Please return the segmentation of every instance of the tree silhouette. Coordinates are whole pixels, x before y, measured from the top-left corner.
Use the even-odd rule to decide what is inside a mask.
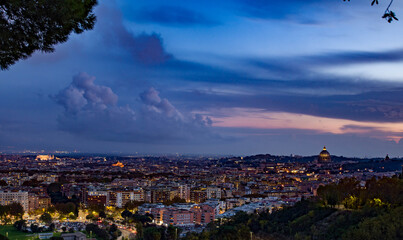
[[[0,69],[4,70],[21,59],[25,59],[32,55],[35,51],[50,52],[54,52],[54,45],[67,41],[71,32],[79,34],[86,30],[92,29],[95,23],[96,18],[93,12],[93,7],[97,4],[97,0],[66,0],[62,1],[58,0],[0,0]]]
[[[52,222],[52,218],[50,214],[45,212],[45,213],[42,214],[39,219],[41,220],[39,221],[41,221],[48,224]]]
[[[9,208],[9,214],[18,218],[22,219],[23,215],[24,215],[24,211],[23,207],[20,203],[14,202],[6,206],[10,207]]]
[[[99,212],[99,218],[103,219],[107,217],[105,212],[104,211],[100,211],[102,212]]]
[[[390,1],[385,11],[383,16],[381,17],[385,19],[390,23],[395,20],[398,21],[398,17],[397,19],[395,12],[393,12],[390,8],[392,5],[394,0],[390,0]],[[379,0],[372,0],[371,5],[371,6],[380,4],[379,3]],[[344,0],[342,1],[346,1],[350,2],[350,0]]]

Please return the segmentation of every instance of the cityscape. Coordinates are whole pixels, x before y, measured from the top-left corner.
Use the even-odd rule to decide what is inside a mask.
[[[129,0],[0,0],[0,240],[352,240],[403,240],[403,33],[402,29],[403,1],[385,0],[308,0]]]
[[[340,157],[331,155],[324,146],[318,155],[306,157],[293,155],[289,156],[277,156],[268,154],[240,157],[166,156],[123,156],[50,155],[4,154],[0,156],[1,189],[0,194],[0,205],[7,206],[18,203],[21,207],[15,216],[10,212],[1,213],[1,221],[6,224],[21,218],[24,223],[20,228],[28,235],[45,239],[53,237],[53,233],[48,234],[50,228],[66,239],[85,239],[89,233],[100,239],[111,237],[129,239],[135,239],[139,229],[139,224],[170,227],[175,227],[175,238],[185,238],[190,234],[203,232],[214,222],[225,222],[240,213],[254,214],[277,211],[292,206],[304,199],[319,198],[325,200],[326,196],[320,192],[321,187],[349,179],[354,179],[356,187],[366,187],[366,181],[377,179],[402,177],[403,158],[392,157],[365,159]],[[110,231],[96,229],[98,225]],[[114,230],[108,225],[115,226]]]

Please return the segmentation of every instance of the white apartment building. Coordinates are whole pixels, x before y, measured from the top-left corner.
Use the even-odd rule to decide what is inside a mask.
[[[108,191],[107,200],[107,204],[110,206],[115,206],[120,208],[125,206],[126,203],[130,201],[144,201],[144,193],[143,189],[136,189],[132,191]]]
[[[209,186],[208,188],[207,186],[207,199],[220,199],[221,197],[221,189],[218,187]]]
[[[25,212],[27,212],[29,209],[29,203],[28,192],[20,191],[0,191],[0,204],[3,205],[8,205],[14,202],[19,203],[23,206]]]

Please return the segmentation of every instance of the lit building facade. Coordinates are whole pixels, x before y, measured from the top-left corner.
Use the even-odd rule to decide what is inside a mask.
[[[28,192],[22,191],[0,191],[0,204],[3,205],[8,205],[14,202],[19,203],[23,206],[25,212],[28,212],[29,210],[29,197]]]
[[[318,157],[318,163],[329,163],[331,162],[331,158],[330,154],[327,150],[325,146],[322,151],[320,153]]]

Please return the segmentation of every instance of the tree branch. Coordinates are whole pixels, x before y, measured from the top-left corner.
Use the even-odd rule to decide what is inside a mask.
[[[386,10],[385,11],[385,12],[389,12],[389,8],[390,8],[394,0],[391,0]]]

